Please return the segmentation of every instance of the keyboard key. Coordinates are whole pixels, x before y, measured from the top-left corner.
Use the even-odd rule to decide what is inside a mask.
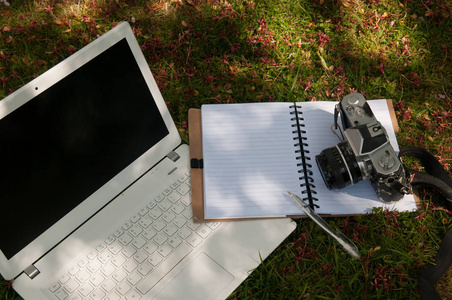
[[[141,217],[139,214],[137,214],[133,216],[130,220],[132,223],[135,223],[139,221]]]
[[[161,256],[157,253],[155,253],[151,255],[148,260],[151,264],[155,267],[163,260]]]
[[[166,257],[172,252],[172,248],[166,244],[164,245],[160,248],[159,248],[157,252],[164,257]]]
[[[188,177],[185,175],[183,175],[179,177],[178,180],[178,181],[182,183],[186,181]]]
[[[125,231],[121,229],[117,229],[114,233],[115,238],[116,237],[120,237],[124,232]]]
[[[201,243],[202,239],[197,235],[194,234],[190,236],[187,240],[187,241],[192,247],[196,247]]]
[[[187,227],[194,231],[198,229],[201,225],[200,223],[196,223],[192,222],[188,221],[190,222],[187,222]]]
[[[116,269],[115,267],[110,264],[106,264],[108,265],[103,266],[101,269],[102,274],[106,276],[107,277],[109,277]]]
[[[116,282],[109,278],[105,280],[101,285],[102,288],[107,292],[109,292],[113,290],[116,286]]]
[[[119,256],[114,257],[112,260],[113,265],[117,266],[115,267],[119,267],[127,260],[121,255],[117,255]]]
[[[212,231],[212,230],[205,225],[203,224],[197,231],[196,233],[200,236],[205,239],[208,235],[209,236]]]
[[[122,246],[117,242],[115,242],[109,246],[108,249],[113,255],[115,255],[119,253],[122,249]]]
[[[73,276],[79,272],[80,270],[77,266],[73,266],[73,267],[69,269],[69,274]]]
[[[152,221],[151,217],[150,217],[146,215],[142,218],[141,218],[139,222],[138,222],[140,226],[143,226],[141,227],[145,228],[149,227],[152,222]]]
[[[90,251],[87,256],[87,258],[91,260],[95,258],[97,256],[97,252],[93,250],[94,251]]]
[[[118,282],[118,283],[125,279],[127,277],[127,273],[124,270],[120,269],[119,270],[115,272],[112,276],[112,278]]]
[[[181,198],[180,194],[176,193],[177,192],[173,192],[167,197],[170,202],[175,203],[180,199],[181,199]]]
[[[168,210],[172,205],[170,201],[169,200],[165,200],[161,202],[158,206],[158,208],[162,210],[164,212]]]
[[[173,189],[175,189],[180,186],[180,183],[178,181],[176,181],[174,182],[169,186]]]
[[[145,207],[143,208],[139,211],[139,213],[142,217],[143,216],[147,215],[148,211],[149,210]]]
[[[99,254],[98,260],[104,265],[110,260],[114,257],[113,256],[110,252],[105,252],[100,255]]]
[[[156,251],[158,247],[153,243],[151,242],[152,243],[148,243],[143,249],[149,254],[151,254]]]
[[[150,210],[154,209],[157,205],[157,203],[158,202],[154,201],[152,202],[151,202],[147,204],[147,208]],[[165,198],[162,196],[163,197],[162,200]]]
[[[86,258],[81,259],[78,263],[78,266],[81,268],[86,266],[88,264],[89,260]]]
[[[148,229],[145,229],[142,235],[147,239],[150,240],[156,235],[156,231],[150,228],[146,228]]]
[[[116,289],[119,293],[120,294],[123,296],[131,289],[131,286],[126,282],[122,282]]]
[[[177,227],[181,228],[184,224],[185,225],[187,221],[186,220],[185,218],[181,216],[177,216],[173,221],[173,225],[174,223]]]
[[[80,295],[76,294],[72,294],[74,295],[68,296],[70,297],[66,299],[68,300],[83,300],[83,299]]]
[[[143,230],[140,226],[136,225],[133,225],[129,230],[128,233],[132,235],[130,236],[137,237]]]
[[[140,237],[138,237],[132,242],[133,246],[134,246],[138,249],[142,248],[146,243],[147,242],[144,238]]]
[[[168,224],[164,229],[163,232],[169,236],[170,236],[174,235],[177,231],[177,227],[172,224]]]
[[[136,255],[133,255],[133,259],[139,264],[143,263],[147,258],[148,256],[144,251],[140,251],[134,254]]]
[[[163,261],[161,265],[153,272],[152,272],[146,277],[137,285],[137,289],[143,294],[145,294],[166,274],[182,259],[191,251],[190,247],[184,244],[183,244],[171,253],[165,261]]]
[[[172,211],[168,211],[163,214],[162,219],[163,219],[167,222],[170,223],[176,216]]]
[[[132,260],[128,261],[123,265],[124,270],[129,273],[133,272],[138,266],[137,263],[136,263]]]
[[[159,195],[153,199],[157,202],[158,202],[162,201],[165,197],[163,195]]]
[[[64,287],[69,293],[73,293],[80,285],[79,284],[76,280],[72,279],[70,280],[66,283]]]
[[[152,267],[147,263],[143,263],[138,266],[137,270],[142,276],[146,276],[150,272],[152,271]]]
[[[175,190],[182,195],[186,195],[190,190],[190,187],[186,184],[182,184]]]
[[[59,283],[55,283],[49,287],[49,289],[51,292],[55,292],[59,289],[61,285]]]
[[[92,273],[94,273],[98,271],[102,266],[98,261],[95,260],[91,262],[87,265],[87,270],[88,270]]]
[[[167,243],[174,248],[178,247],[182,242],[182,240],[177,237],[172,237],[168,239]]]
[[[55,295],[59,300],[63,300],[67,298],[68,296],[68,294],[63,290],[62,289],[58,290],[55,294]]]
[[[112,244],[115,240],[115,237],[113,236],[111,236],[105,240],[105,243],[108,245]]]
[[[137,300],[141,299],[141,295],[137,292],[134,290],[132,290],[128,295],[127,293],[126,300]]]
[[[153,218],[155,220],[159,218],[161,216],[162,212],[156,207],[155,207],[149,211],[149,216]]]
[[[67,282],[71,277],[67,274],[62,275],[59,279],[59,282],[63,284]]]
[[[118,239],[119,243],[123,245],[124,246],[128,245],[133,239],[129,234],[125,234],[123,235],[119,238]]]
[[[129,258],[133,256],[136,252],[137,250],[131,245],[127,245],[129,246],[124,247],[122,251],[122,255],[123,253],[125,257]]]
[[[105,300],[120,300],[120,296],[119,296],[114,292],[106,296]]]
[[[172,189],[168,188],[167,188],[163,191],[163,195],[167,196],[168,195],[172,192]]]
[[[210,222],[208,223],[205,224],[211,229],[214,230],[220,226],[221,224],[221,222]]]
[[[142,278],[142,276],[135,272],[133,273],[127,277],[127,281],[133,286],[137,284]]]
[[[82,295],[82,296],[87,297],[94,289],[90,284],[86,283],[78,290]]]
[[[90,276],[90,274],[85,270],[84,270],[80,271],[80,272],[76,274],[75,278],[81,283],[85,282]]]
[[[106,249],[106,245],[104,244],[99,244],[96,248],[97,251],[100,252],[104,251]]]
[[[178,233],[178,234],[181,238],[185,240],[186,239],[191,235],[192,231],[187,228],[182,228]]]
[[[181,202],[186,206],[192,206],[191,205],[191,198],[189,196],[185,196],[181,199],[180,203]],[[190,211],[191,211],[191,207],[190,207]]]
[[[176,203],[171,207],[171,211],[175,212],[174,213],[178,215],[182,212],[184,211],[185,207],[180,203]]]
[[[131,227],[132,227],[133,224],[131,222],[127,222],[123,224],[122,228],[126,231]]]
[[[159,245],[163,245],[166,241],[168,238],[167,236],[162,233],[159,233],[161,234],[156,235],[154,239],[154,242],[158,244]]]
[[[95,274],[94,273],[93,277],[91,277],[89,281],[95,286],[97,287],[98,286],[103,282],[105,278],[99,273]]]
[[[92,292],[90,296],[92,300],[99,300],[104,299],[105,295],[106,296],[105,292],[104,292],[100,289],[95,289],[93,293]]]
[[[166,225],[166,223],[164,221],[160,220],[156,220],[156,221],[152,223],[152,227],[157,231],[161,231]]]

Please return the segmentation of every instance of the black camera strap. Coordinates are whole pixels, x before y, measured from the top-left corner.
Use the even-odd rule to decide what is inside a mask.
[[[413,156],[420,160],[425,169],[426,173],[409,169],[407,171],[411,177],[411,183],[413,186],[420,185],[425,185],[438,191],[441,195],[445,197],[448,202],[446,205],[450,208],[452,207],[452,181],[447,172],[435,157],[425,150],[417,147],[408,147],[400,151],[400,156]],[[448,270],[452,263],[452,228],[447,231],[439,250],[433,265],[429,265],[421,269],[418,274],[419,288],[421,299],[441,299],[434,285]]]

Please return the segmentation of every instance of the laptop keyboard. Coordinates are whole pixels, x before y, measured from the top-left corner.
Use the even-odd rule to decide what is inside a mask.
[[[180,177],[155,198],[142,208],[131,218],[85,256],[79,260],[49,288],[55,299],[79,300],[90,299],[116,300],[120,299],[135,300],[140,299],[168,272],[183,258],[204,241],[221,223],[216,222],[199,224],[192,221],[191,192],[189,175],[185,174]]]

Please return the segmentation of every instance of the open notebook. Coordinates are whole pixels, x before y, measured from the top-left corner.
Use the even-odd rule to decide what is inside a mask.
[[[376,193],[367,180],[340,190],[329,190],[324,183],[314,159],[323,149],[333,146],[342,141],[332,132],[333,114],[336,102],[304,102],[296,103],[298,110],[294,109],[294,103],[215,104],[202,106],[202,155],[203,161],[202,208],[196,210],[195,215],[199,220],[214,220],[293,216],[304,214],[295,206],[286,193],[290,191],[309,201],[318,213],[329,215],[348,215],[370,213],[373,207],[384,207],[401,211],[416,210],[416,204],[413,195],[406,195],[403,200],[392,204],[385,204],[378,199]],[[372,100],[368,102],[376,117],[383,125],[387,131],[392,145],[397,153],[398,147],[390,111],[387,100]],[[300,128],[296,124],[297,116],[300,120]],[[194,195],[199,196],[194,190]]]

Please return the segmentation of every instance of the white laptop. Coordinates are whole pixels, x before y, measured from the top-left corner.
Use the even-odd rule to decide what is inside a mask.
[[[0,170],[0,187],[2,202],[0,241],[0,272],[6,280],[14,280],[13,287],[25,299],[106,299],[224,299],[295,229],[295,224],[289,219],[212,223],[193,223],[192,218],[188,146],[184,145],[129,25],[122,23],[107,33],[0,102],[0,154],[3,160]]]

